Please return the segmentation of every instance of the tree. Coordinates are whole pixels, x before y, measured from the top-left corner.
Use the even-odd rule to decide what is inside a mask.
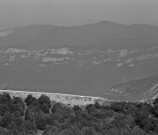
[[[97,132],[93,129],[95,128],[89,127],[85,127],[83,131],[83,134],[86,135],[97,135]]]
[[[0,104],[4,104],[11,105],[9,104],[13,101],[12,100],[10,96],[9,93],[5,92],[2,94],[0,94]]]
[[[35,121],[35,122],[37,129],[41,130],[45,130],[47,126],[47,122],[44,116],[45,115],[39,114],[37,116],[36,114]]]
[[[73,108],[73,109],[76,113],[76,111],[81,111],[82,109],[77,105],[76,104]]]
[[[12,110],[19,111],[22,116],[24,115],[25,109],[25,104],[21,98],[22,97],[14,97],[13,100]]]
[[[25,100],[25,102],[27,105],[28,106],[35,101],[37,100],[35,99],[37,98],[33,97],[30,93]]]
[[[152,122],[149,118],[145,118],[147,119],[143,119],[140,124],[139,126],[144,130],[144,131],[149,132],[154,129],[154,126]]]
[[[62,107],[61,103],[57,103],[59,102],[55,103],[54,103],[52,108],[51,111],[53,113],[55,113],[57,110],[62,108]]]
[[[90,104],[86,106],[86,111],[87,109],[88,113],[92,113],[96,112],[96,109],[94,105],[92,104]]]
[[[37,132],[36,129],[37,131],[35,123],[28,120],[26,120],[24,124],[25,124],[27,130],[28,129],[29,131],[33,131]]]
[[[0,114],[2,117],[5,113],[10,111],[10,107],[6,104],[0,104]]]
[[[43,134],[41,135],[58,135],[60,131],[60,129],[56,126],[52,126],[50,127],[49,127],[45,129]]]
[[[130,133],[130,135],[150,135],[148,134],[140,128],[137,126],[135,126]]]
[[[156,97],[153,102],[154,105],[158,104],[158,97]]]
[[[112,106],[110,106],[113,111],[118,112],[123,112],[124,110],[124,108],[126,104],[125,102],[115,102],[110,105]]]
[[[8,126],[11,122],[12,121],[14,120],[14,115],[9,112],[7,112],[2,116],[0,125],[3,127],[6,127],[4,128],[8,127]]]
[[[41,114],[41,111],[38,106],[30,106],[26,109],[25,116],[25,120],[29,120],[33,122],[35,121],[35,117],[37,114]]]
[[[9,133],[8,129],[1,127],[0,128],[0,135],[9,135]]]
[[[49,97],[43,94],[38,98],[38,101],[40,105],[40,109],[45,113],[49,113],[49,112],[51,105],[51,101]]]
[[[101,105],[97,102],[96,101],[94,105],[96,109],[100,109],[101,107]]]

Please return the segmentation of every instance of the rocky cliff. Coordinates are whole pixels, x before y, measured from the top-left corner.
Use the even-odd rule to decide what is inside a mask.
[[[158,74],[156,74],[145,78],[133,80],[125,82],[126,83],[119,84],[113,87],[108,91],[105,93],[105,97],[107,97],[112,100],[119,101],[150,101],[154,99],[158,96]]]

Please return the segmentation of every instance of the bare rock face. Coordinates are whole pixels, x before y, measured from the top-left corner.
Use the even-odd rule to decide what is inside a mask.
[[[0,93],[10,93],[8,94],[12,97],[21,97],[22,99],[26,99],[28,95],[31,95],[37,99],[43,94],[49,97],[52,102],[54,101],[57,102],[67,105],[73,106],[76,105],[83,106],[81,105],[95,104],[96,102],[100,104],[107,104],[107,106],[110,102],[110,101],[104,98],[98,97],[85,96],[75,95],[65,94],[55,93],[51,93],[37,92],[21,91],[5,90],[0,90]]]
[[[158,75],[154,75],[146,78],[135,80],[130,81],[117,85],[112,88],[107,92],[106,91],[105,97],[107,97],[112,100],[112,99],[118,101],[150,101],[154,99],[158,96]]]

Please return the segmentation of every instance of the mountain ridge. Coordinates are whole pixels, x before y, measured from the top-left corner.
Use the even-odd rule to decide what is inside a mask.
[[[154,36],[158,34],[158,26],[144,25],[128,25],[120,24],[108,21],[101,21],[101,22],[90,24],[83,25],[79,26],[66,27],[62,27],[50,25],[35,25],[25,26],[15,27],[13,28],[13,32],[9,35],[0,39],[1,46],[5,47],[7,46],[12,47],[10,46],[19,47],[25,47],[29,46],[30,48],[33,47],[44,47],[43,45],[50,47],[69,46],[74,47],[86,47],[84,46],[92,47],[96,48],[96,44],[100,46],[106,47],[107,46],[117,45],[117,42],[122,42],[122,44],[127,44],[124,41],[125,38],[134,42],[135,41],[138,46],[139,42],[138,44],[136,40],[148,40],[154,42],[158,42],[157,37]]]
[[[0,44],[0,85],[1,89],[29,90],[32,91],[36,90],[57,93],[67,93],[81,95],[86,95],[99,96],[110,89],[114,85],[127,81],[145,77],[153,74],[157,74],[158,62],[158,27],[149,25],[139,24],[129,25],[119,24],[107,21],[103,21],[97,23],[80,26],[66,27],[62,27],[47,25],[36,25],[16,27],[11,31],[1,31]]]

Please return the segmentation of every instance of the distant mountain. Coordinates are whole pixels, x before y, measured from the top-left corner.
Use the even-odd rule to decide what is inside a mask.
[[[0,31],[0,89],[9,89],[31,91],[39,91],[55,93],[75,94],[80,95],[99,96],[108,91],[112,86],[131,80],[143,78],[154,74],[158,74],[158,26],[154,26],[141,24],[125,25],[107,21],[101,21],[101,22],[79,26],[67,27],[63,27],[48,25],[35,25],[15,27],[3,30]]]
[[[113,87],[108,91],[107,90],[105,96],[111,99],[119,101],[149,101],[153,99],[158,96],[158,74],[155,75],[141,79],[129,81],[115,86]]]
[[[158,42],[158,37],[157,39],[158,32],[158,28],[157,26],[145,25],[124,25],[111,22],[107,21],[102,21],[97,23],[79,26],[67,27],[60,27],[48,25],[35,25],[20,27],[16,27],[8,30],[12,30],[12,33],[0,39],[0,47],[21,47],[38,48],[66,46],[73,47],[91,47],[95,48],[100,47],[106,48],[109,47],[114,49],[119,48],[136,48],[145,47],[157,44]]]

